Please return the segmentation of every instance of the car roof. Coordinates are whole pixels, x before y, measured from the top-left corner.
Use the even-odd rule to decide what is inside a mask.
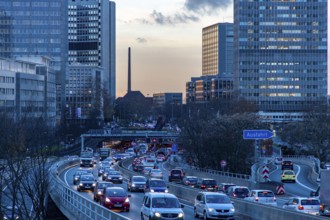
[[[201,180],[214,180],[216,179],[208,178],[201,178]]]
[[[164,180],[156,178],[150,178],[149,181],[161,181],[166,182]]]
[[[236,185],[235,186],[237,185],[233,183],[221,183],[218,185],[234,185],[232,186]]]
[[[170,193],[146,193],[146,197],[147,196],[154,198],[164,197],[163,198],[165,197],[168,198],[177,198],[176,196]]]
[[[223,195],[228,196],[226,194],[219,192],[211,192],[201,191],[200,193],[204,194],[205,195]]]
[[[320,200],[318,198],[312,197],[290,197],[290,199],[306,200]]]
[[[139,175],[141,176],[132,176],[133,179],[133,177],[136,178],[134,177],[139,178],[137,177],[141,178],[139,177],[145,178],[147,177],[143,176]]]
[[[230,186],[235,189],[238,188],[243,188],[250,189],[246,186]]]
[[[273,191],[272,190],[260,189],[255,189],[250,191],[260,192],[267,191],[268,192],[272,192],[273,194]]]
[[[199,178],[196,176],[186,176],[186,178]]]
[[[106,187],[106,190],[114,190],[114,189],[118,190],[122,190],[126,191],[124,188],[115,186],[111,186],[113,187]]]

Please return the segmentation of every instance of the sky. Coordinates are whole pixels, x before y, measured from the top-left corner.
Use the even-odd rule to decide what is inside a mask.
[[[116,96],[120,97],[126,94],[127,89],[128,47],[131,47],[132,86],[132,90],[139,90],[146,96],[151,96],[155,93],[166,92],[182,92],[185,97],[185,84],[193,77],[197,77],[202,75],[202,28],[221,22],[233,22],[233,5],[232,0],[113,0],[116,4],[116,88]]]

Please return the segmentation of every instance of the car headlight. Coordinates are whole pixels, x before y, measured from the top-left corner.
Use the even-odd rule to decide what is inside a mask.
[[[165,189],[165,193],[168,193],[168,189]]]
[[[133,182],[132,187],[135,187],[135,184]]]
[[[125,203],[128,203],[129,202],[129,198],[126,198],[125,201]]]
[[[161,214],[158,212],[156,212],[155,215],[157,217],[161,217]]]
[[[213,208],[208,208],[209,213],[210,212],[214,212],[216,210]]]
[[[102,191],[98,191],[97,194],[100,195],[102,194]]]
[[[103,176],[107,176],[107,173],[104,173]]]
[[[150,192],[154,192],[154,189],[150,189]]]
[[[184,216],[184,213],[179,213],[178,217],[181,218]]]
[[[91,185],[95,187],[97,185],[94,183]]]
[[[230,208],[230,212],[235,212],[235,208],[233,207],[234,208]]]
[[[75,180],[78,180],[78,177],[75,177]]]
[[[108,179],[112,179],[112,177],[110,176],[108,176]]]
[[[82,186],[85,184],[81,183],[78,185]]]
[[[121,177],[119,177],[119,179],[124,179]]]
[[[112,201],[108,198],[106,198],[106,202],[110,202]]]

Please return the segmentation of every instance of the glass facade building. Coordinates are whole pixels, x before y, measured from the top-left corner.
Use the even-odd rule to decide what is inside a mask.
[[[104,78],[105,86],[111,98],[115,99],[116,93],[115,83],[116,79],[116,64],[115,29],[116,31],[115,22],[115,3],[108,0],[91,0],[87,1],[79,0],[69,0],[68,13],[68,26],[69,32],[68,36],[69,44],[69,63],[75,65],[80,64],[103,68],[104,72]]]
[[[55,1],[51,0],[18,0],[14,1],[10,0],[1,0],[0,5],[0,57],[12,58],[20,56],[40,55],[50,57],[52,60],[52,66],[54,69],[56,76],[56,82],[58,90],[57,95],[58,104],[57,109],[57,115],[60,117],[65,105],[64,101],[65,87],[65,72],[67,60],[68,45],[67,32],[67,14],[68,4],[67,0],[59,0]]]
[[[233,23],[218,23],[213,25],[203,28],[202,35],[202,75],[215,75],[223,73],[233,73],[233,48],[234,50],[233,43]]]
[[[241,96],[256,103],[261,111],[293,112],[305,110],[320,103],[325,104],[327,95],[327,0],[321,0],[240,0],[234,0],[234,30],[235,34],[234,45],[235,49],[234,82],[235,87]]]

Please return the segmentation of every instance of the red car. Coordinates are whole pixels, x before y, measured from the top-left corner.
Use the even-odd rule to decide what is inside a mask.
[[[104,189],[104,193],[103,194],[100,198],[100,204],[103,205],[103,206],[113,210],[124,211],[129,212],[130,206],[129,196],[130,198],[131,196],[132,195],[128,195],[126,191],[121,187],[108,187]]]

